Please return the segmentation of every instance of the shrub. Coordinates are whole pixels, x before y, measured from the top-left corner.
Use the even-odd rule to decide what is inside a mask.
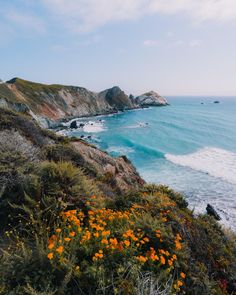
[[[99,191],[94,183],[85,176],[80,168],[75,167],[72,163],[68,162],[57,162],[59,163],[51,162],[45,162],[40,165],[40,169],[39,174],[41,178],[42,184],[43,194],[49,196],[60,198],[64,200],[69,201],[82,196],[88,196],[94,194],[99,194]]]

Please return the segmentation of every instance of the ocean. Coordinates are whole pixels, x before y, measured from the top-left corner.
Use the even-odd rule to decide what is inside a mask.
[[[113,115],[96,117],[77,120],[86,124],[82,130],[69,131],[70,136],[83,136],[93,143],[113,156],[126,155],[133,163],[142,177],[148,182],[167,185],[185,195],[190,207],[197,213],[204,213],[208,203],[215,207],[222,219],[222,223],[236,231],[236,98],[230,97],[213,98],[203,97],[166,97],[171,105],[164,107],[153,107],[145,109],[129,111]],[[217,99],[221,103],[212,103]]]

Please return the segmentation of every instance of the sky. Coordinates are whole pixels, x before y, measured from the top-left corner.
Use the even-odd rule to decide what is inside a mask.
[[[137,95],[153,89],[163,95],[215,95],[219,96],[236,95],[236,0],[57,0],[0,0],[0,79],[7,80],[16,77],[49,84],[53,83],[82,86],[94,91],[99,91],[117,85],[127,92]]]

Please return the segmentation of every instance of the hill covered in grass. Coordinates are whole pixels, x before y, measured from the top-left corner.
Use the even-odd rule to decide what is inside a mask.
[[[0,272],[0,294],[34,295],[69,294],[128,294],[132,295],[175,294],[235,294],[236,270],[236,240],[234,234],[225,230],[210,216],[204,214],[195,216],[182,195],[165,186],[146,184],[126,157],[114,158],[81,140],[59,137],[48,131],[40,128],[31,116],[14,112],[0,107]]]
[[[16,111],[22,111],[29,114],[35,118],[41,126],[46,127],[46,128],[56,126],[62,119],[66,120],[70,118],[88,116],[108,114],[126,110],[134,109],[151,105],[157,106],[166,105],[167,101],[155,92],[148,93],[136,98],[131,95],[129,96],[117,86],[105,90],[101,92],[94,92],[82,87],[61,85],[57,84],[51,85],[44,84],[28,81],[18,78],[14,78],[5,83],[0,83],[0,105],[4,106]]]

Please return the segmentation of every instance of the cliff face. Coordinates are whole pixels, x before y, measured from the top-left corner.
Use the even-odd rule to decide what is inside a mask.
[[[16,111],[27,112],[31,114],[43,127],[52,127],[61,120],[76,117],[90,116],[113,113],[119,111],[141,107],[147,105],[138,99],[133,99],[125,94],[120,88],[116,86],[98,93],[90,91],[82,87],[58,85],[48,85],[30,82],[17,78],[15,78],[7,82],[0,84],[0,106],[7,107]],[[148,105],[159,105],[153,100],[154,104],[150,100]]]
[[[34,163],[34,165],[46,160],[59,162],[64,161],[68,161],[84,170],[88,179],[96,179],[96,182],[101,191],[111,196],[116,192],[121,193],[130,189],[139,188],[144,182],[141,178],[132,164],[128,161],[126,157],[113,158],[106,153],[87,143],[81,140],[72,140],[57,136],[52,132],[42,129],[32,120],[30,116],[17,113],[4,109],[0,109],[0,158],[4,154],[8,154],[6,163],[10,166],[11,161],[14,162],[12,175],[9,171],[5,172],[1,165],[3,163],[0,159],[0,188],[7,186],[8,179],[12,186],[13,183],[12,179],[18,164],[22,165],[21,161],[28,163]]]

